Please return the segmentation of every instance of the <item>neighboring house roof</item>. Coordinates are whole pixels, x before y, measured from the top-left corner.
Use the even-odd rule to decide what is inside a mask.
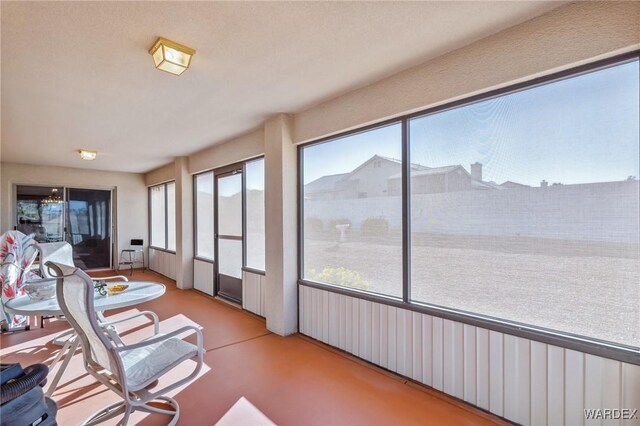
[[[453,165],[451,166],[444,166],[440,167],[428,168],[416,171],[411,173],[411,177],[413,178],[421,176],[436,175],[451,173],[457,169],[462,170],[466,175],[471,176],[462,166],[458,165]],[[400,173],[392,175],[388,179],[400,179],[403,175]]]
[[[337,182],[347,175],[349,173],[341,173],[343,174],[338,174],[323,176],[305,185],[305,191],[314,193],[334,191],[335,189],[335,183]]]
[[[502,187],[510,188],[523,187],[530,187],[530,185],[521,184],[516,182],[510,181],[506,181],[499,185]]]
[[[473,179],[471,183],[472,183],[472,187],[476,189],[503,189],[506,187],[503,187],[494,182],[490,181],[480,181]]]
[[[471,184],[474,189],[501,189],[517,187],[529,187],[529,186],[510,181],[507,181],[502,184],[498,184],[492,181],[488,181],[476,180],[472,178],[470,173],[461,165],[451,165],[431,168],[423,165],[411,163],[411,177],[430,176],[448,174],[457,171],[469,177]],[[338,182],[344,182],[350,179],[354,174],[374,161],[379,160],[391,162],[400,166],[402,164],[401,160],[391,158],[377,155],[374,155],[355,169],[349,173],[338,174],[323,176],[305,185],[305,191],[313,193],[338,191],[339,189],[335,187]],[[386,179],[402,179],[402,172],[390,176]]]
[[[414,170],[426,170],[431,168],[417,163],[411,163],[411,168]],[[400,165],[402,164],[402,161],[400,160],[388,157],[381,156],[375,155],[372,159],[376,157],[396,163]]]
[[[345,180],[349,179],[350,176],[353,175],[366,166],[376,160],[381,160],[389,162],[396,164],[401,167],[403,161],[395,159],[378,155],[374,155],[355,169],[349,173],[345,174],[343,178]],[[425,166],[413,163],[411,165],[412,170],[427,170],[430,168]]]

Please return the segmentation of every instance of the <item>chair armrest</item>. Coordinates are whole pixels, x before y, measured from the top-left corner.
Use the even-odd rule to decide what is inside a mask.
[[[165,341],[171,338],[183,333],[191,330],[197,334],[197,340],[198,354],[202,356],[203,350],[203,339],[201,330],[199,328],[189,325],[191,326],[185,326],[167,334],[156,337],[134,344],[117,347],[114,348],[115,351],[119,353],[124,351],[136,349],[143,347],[148,346]]]
[[[154,335],[157,335],[159,332],[159,318],[157,314],[151,311],[141,311],[143,312],[136,313],[121,319],[110,321],[104,321],[100,322],[100,326],[105,327],[125,322],[137,317],[144,316],[151,318],[154,324]]]

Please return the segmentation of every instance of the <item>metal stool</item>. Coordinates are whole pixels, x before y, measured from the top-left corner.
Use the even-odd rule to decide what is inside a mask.
[[[141,263],[143,272],[145,268],[145,264],[144,241],[141,239],[130,239],[130,248],[121,250],[118,270],[120,270],[122,265],[129,266],[130,270],[130,275],[132,275],[135,264]],[[140,255],[141,259],[137,256]]]

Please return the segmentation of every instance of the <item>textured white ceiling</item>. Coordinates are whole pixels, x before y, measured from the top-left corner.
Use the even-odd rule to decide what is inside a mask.
[[[143,172],[250,130],[274,113],[299,111],[457,48],[562,5],[555,2],[93,2],[1,2],[2,161],[136,172]],[[179,78],[154,69],[148,49],[160,35],[197,49],[191,68]],[[81,147],[100,151],[95,162],[82,162],[75,151]]]

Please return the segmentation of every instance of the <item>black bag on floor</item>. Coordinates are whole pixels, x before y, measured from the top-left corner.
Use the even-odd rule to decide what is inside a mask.
[[[57,407],[54,401],[45,397],[42,388],[46,382],[48,367],[43,364],[35,364],[22,369],[19,364],[0,364],[0,426],[52,426],[57,425],[56,420]]]

